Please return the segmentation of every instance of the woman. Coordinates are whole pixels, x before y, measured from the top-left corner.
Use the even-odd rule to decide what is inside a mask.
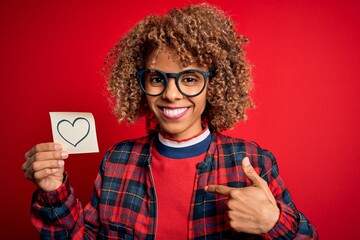
[[[44,239],[155,239],[284,239],[317,239],[317,232],[302,213],[297,210],[279,174],[276,161],[272,154],[253,143],[222,135],[220,131],[232,128],[235,122],[246,118],[245,109],[254,106],[248,94],[252,84],[249,65],[245,58],[243,47],[247,39],[236,34],[231,19],[212,5],[200,4],[172,10],[165,16],[148,16],[131,30],[115,47],[109,55],[106,67],[109,77],[109,89],[114,98],[115,112],[119,121],[135,122],[140,116],[147,116],[146,127],[150,135],[138,139],[124,141],[115,145],[106,153],[99,169],[91,202],[83,209],[80,201],[76,197],[69,181],[69,176],[63,169],[68,155],[58,143],[40,143],[25,154],[26,161],[23,165],[24,175],[38,186],[33,198],[32,209],[32,221]]]

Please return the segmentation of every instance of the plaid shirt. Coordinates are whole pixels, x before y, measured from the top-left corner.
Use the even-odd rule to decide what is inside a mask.
[[[190,211],[188,239],[317,239],[317,232],[302,213],[297,210],[282,179],[280,178],[276,161],[270,152],[262,149],[254,143],[225,136],[219,133],[212,133],[212,140],[205,161],[198,164]],[[64,184],[55,191],[48,193],[37,190],[33,196],[31,216],[34,226],[39,230],[42,239],[155,239],[156,230],[157,212],[156,195],[151,172],[151,149],[154,145],[155,136],[152,135],[135,140],[123,141],[109,150],[105,155],[95,181],[94,191],[91,202],[83,209],[79,200],[75,195],[66,175]],[[225,205],[226,197],[216,194],[204,192],[204,187],[210,184],[219,184],[238,188],[250,186],[251,182],[246,177],[240,164],[245,155],[249,157],[252,165],[258,174],[267,181],[280,209],[280,217],[274,228],[264,235],[253,235],[233,232],[226,222],[225,214]]]

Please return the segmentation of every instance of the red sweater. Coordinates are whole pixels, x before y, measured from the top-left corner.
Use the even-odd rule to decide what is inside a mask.
[[[177,239],[181,240],[188,239],[188,227],[191,201],[196,172],[196,164],[204,161],[206,153],[210,143],[209,132],[203,131],[200,137],[196,137],[179,143],[171,142],[175,145],[179,145],[177,148],[166,146],[171,140],[167,139],[162,143],[158,140],[154,149],[153,147],[151,168],[155,184],[156,198],[158,205],[157,214],[157,220],[156,237],[158,240],[167,239]],[[180,147],[185,145],[188,147]]]
[[[204,161],[206,152],[196,157],[195,157],[178,160],[164,157],[155,150],[154,149],[152,161],[152,169],[156,192],[156,197],[158,205],[158,213],[156,235],[158,240],[167,239],[188,239],[188,225],[190,206],[196,171],[196,166],[198,162]]]

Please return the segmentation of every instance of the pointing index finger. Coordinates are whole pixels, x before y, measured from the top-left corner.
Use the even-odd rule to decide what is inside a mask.
[[[232,189],[232,188],[227,186],[221,185],[210,185],[206,186],[204,190],[207,192],[216,193],[226,196],[230,196],[230,192]]]

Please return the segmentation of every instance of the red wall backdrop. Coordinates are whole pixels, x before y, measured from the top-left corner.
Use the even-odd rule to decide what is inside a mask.
[[[255,86],[253,93],[258,108],[249,112],[249,121],[239,124],[227,134],[253,140],[273,152],[279,161],[280,171],[299,209],[305,213],[318,229],[322,239],[356,239],[359,220],[360,210],[359,130],[360,74],[360,4],[357,0],[327,1],[288,1],[284,0],[248,1],[210,1],[230,13],[238,25],[238,30],[250,38],[250,43],[247,48],[248,57],[254,66],[253,71]],[[35,187],[24,179],[21,169],[24,153],[35,143],[52,140],[48,111],[89,111],[95,115],[100,153],[73,155],[65,162],[77,194],[85,203],[89,201],[94,177],[103,154],[113,144],[123,139],[146,134],[141,123],[131,128],[125,124],[119,125],[113,117],[105,96],[104,81],[100,72],[106,53],[127,30],[149,13],[163,13],[175,6],[183,6],[190,1],[131,1],[124,3],[119,1],[6,1],[0,2],[0,42],[1,162],[1,239],[37,239],[38,235],[31,225],[29,211],[31,195]]]

